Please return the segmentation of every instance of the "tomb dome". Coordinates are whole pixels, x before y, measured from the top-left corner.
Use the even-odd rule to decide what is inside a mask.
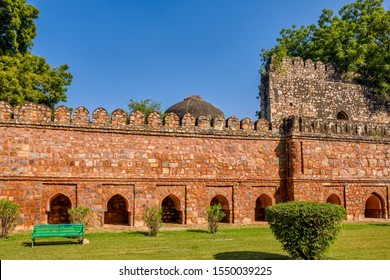
[[[200,96],[196,95],[191,95],[182,101],[175,104],[168,108],[164,113],[170,113],[172,112],[176,114],[181,118],[187,113],[189,113],[197,119],[201,116],[205,116],[211,119],[218,117],[224,118],[224,113],[220,109],[209,103],[203,100]]]

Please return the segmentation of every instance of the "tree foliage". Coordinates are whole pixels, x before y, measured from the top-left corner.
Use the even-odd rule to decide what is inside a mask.
[[[2,0],[0,3],[0,55],[10,55],[12,56],[18,53],[25,53],[33,44],[32,40],[36,35],[36,27],[33,19],[38,19],[39,12],[33,5],[27,5],[25,0]]]
[[[68,71],[68,67],[66,64],[56,68],[51,68],[46,62],[45,58],[32,55],[28,52],[24,54],[19,53],[13,56],[0,56],[0,100],[6,101],[14,106],[30,102],[35,102],[45,104],[52,108],[60,101],[66,101],[66,97],[67,86],[71,84],[72,77]]]
[[[18,203],[2,199],[0,199],[0,209],[1,233],[0,238],[7,238],[9,234],[15,227],[17,223],[17,220],[19,216],[19,205]]]
[[[79,207],[68,209],[68,211],[70,223],[75,224],[81,224],[88,225],[92,218],[92,215],[91,210],[89,207],[85,206],[77,206]]]
[[[290,254],[293,259],[321,259],[331,243],[335,240],[336,236],[340,229],[340,222],[346,218],[346,210],[341,206],[328,203],[308,202],[288,202],[273,205],[266,208],[266,220],[270,225],[272,231],[276,239],[281,242],[284,250]]]
[[[34,21],[38,17],[39,11],[32,5],[26,4],[26,0],[1,0],[0,6],[0,99],[9,102],[12,106],[23,104],[27,102],[36,102],[45,104],[53,108],[58,102],[67,100],[66,91],[72,80],[72,76],[68,71],[69,65],[63,65],[52,69],[45,59],[45,58],[33,55],[30,50],[33,45],[33,40],[36,35],[36,27]]]
[[[162,225],[162,208],[160,207],[146,207],[142,215],[142,217],[145,223],[149,229],[149,236],[153,237],[157,237],[158,232]]]
[[[132,112],[137,111],[137,110],[143,113],[145,117],[146,117],[153,112],[156,112],[163,116],[163,113],[161,109],[161,103],[154,101],[151,99],[143,99],[139,101],[131,99],[128,105],[129,110]]]
[[[383,0],[358,0],[339,9],[339,15],[334,15],[333,11],[324,8],[317,25],[313,24],[306,26],[281,29],[280,35],[274,48],[267,50],[262,50],[262,58],[264,63],[268,62],[273,55],[277,64],[284,56],[299,57],[305,60],[321,61],[327,64],[331,64],[335,67],[337,75],[344,81],[355,81],[371,87],[376,93],[381,94],[385,99],[390,99],[390,11],[383,8]]]
[[[217,205],[211,205],[206,207],[207,219],[209,232],[212,234],[216,233],[218,230],[219,222],[224,218],[226,214],[223,212],[222,207],[220,204],[215,204]]]

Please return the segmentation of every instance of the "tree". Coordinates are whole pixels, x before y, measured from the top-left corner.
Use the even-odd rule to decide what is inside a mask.
[[[216,233],[218,230],[219,222],[224,218],[226,214],[223,212],[222,207],[220,204],[215,204],[217,205],[211,205],[206,207],[206,209],[208,225],[209,232],[212,234]]]
[[[70,223],[75,224],[79,224],[88,225],[92,217],[91,209],[89,207],[85,206],[77,206],[79,207],[67,209],[69,210],[68,211]]]
[[[160,207],[146,207],[142,215],[142,217],[145,223],[149,229],[149,236],[153,237],[157,237],[158,232],[162,225],[162,208]]]
[[[66,97],[67,86],[71,84],[72,76],[68,71],[68,66],[64,65],[51,69],[44,58],[32,55],[28,52],[24,54],[19,53],[13,56],[0,56],[0,100],[6,101],[13,106],[23,104],[29,102],[35,102],[45,104],[52,108],[60,101],[66,101]]]
[[[9,102],[12,106],[23,104],[27,102],[36,102],[45,104],[53,108],[58,102],[67,100],[66,91],[72,80],[72,75],[68,72],[69,66],[63,65],[55,68],[51,68],[44,58],[34,55],[29,51],[33,45],[32,41],[36,35],[36,27],[34,21],[38,17],[39,11],[32,5],[26,4],[26,0],[1,0],[0,5],[0,99]]]
[[[131,99],[128,105],[130,112],[138,111],[136,110],[141,111],[144,115],[146,117],[151,113],[155,111],[156,112],[160,114],[162,117],[163,113],[161,109],[161,104],[158,102],[154,101],[150,99],[143,99],[139,101],[138,101]]]
[[[261,56],[264,64],[268,63],[271,57],[274,57],[274,63],[278,64],[284,56],[299,57],[305,60],[321,61],[327,64],[331,64],[335,67],[337,76],[344,81],[355,81],[370,87],[378,94],[388,100],[390,99],[390,11],[383,8],[383,0],[358,0],[339,9],[339,16],[335,16],[332,10],[324,9],[316,25],[303,26],[298,29],[295,25],[290,28],[282,29],[280,33],[281,37],[277,39],[277,43],[274,48],[267,50],[262,50]]]
[[[275,238],[281,242],[284,250],[290,254],[293,259],[321,259],[330,245],[335,239],[337,234],[340,230],[340,222],[346,218],[346,210],[341,206],[328,203],[310,202],[305,202],[291,202],[275,204],[266,208],[266,220],[269,224]]]
[[[0,238],[7,238],[9,234],[15,227],[17,223],[17,220],[19,216],[19,205],[18,203],[2,199],[0,199],[0,221],[1,231]]]

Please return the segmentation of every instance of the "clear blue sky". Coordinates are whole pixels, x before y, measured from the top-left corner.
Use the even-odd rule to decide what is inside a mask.
[[[235,116],[241,119],[245,117],[256,118],[255,113],[259,108],[258,95],[260,58],[261,49],[274,47],[281,28],[316,23],[323,9],[327,8],[337,12],[343,6],[353,0],[240,0],[27,0],[39,9],[40,15],[36,21],[38,34],[34,41],[33,54],[45,57],[52,68],[67,63],[74,78],[68,92],[68,101],[64,105],[75,108],[83,105],[92,113],[97,107],[105,107],[109,113],[118,108],[128,111],[127,105],[130,98],[137,100],[150,98],[161,103],[163,110],[192,94],[196,94],[218,107],[225,113],[225,117]],[[385,0],[385,9],[389,8],[390,0]]]

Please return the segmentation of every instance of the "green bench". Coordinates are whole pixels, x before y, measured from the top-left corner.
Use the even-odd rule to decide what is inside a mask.
[[[41,224],[37,225],[34,225],[34,228],[32,232],[32,247],[34,246],[36,237],[37,238],[54,237],[81,237],[81,241],[83,245],[84,243],[84,225],[82,224]]]

